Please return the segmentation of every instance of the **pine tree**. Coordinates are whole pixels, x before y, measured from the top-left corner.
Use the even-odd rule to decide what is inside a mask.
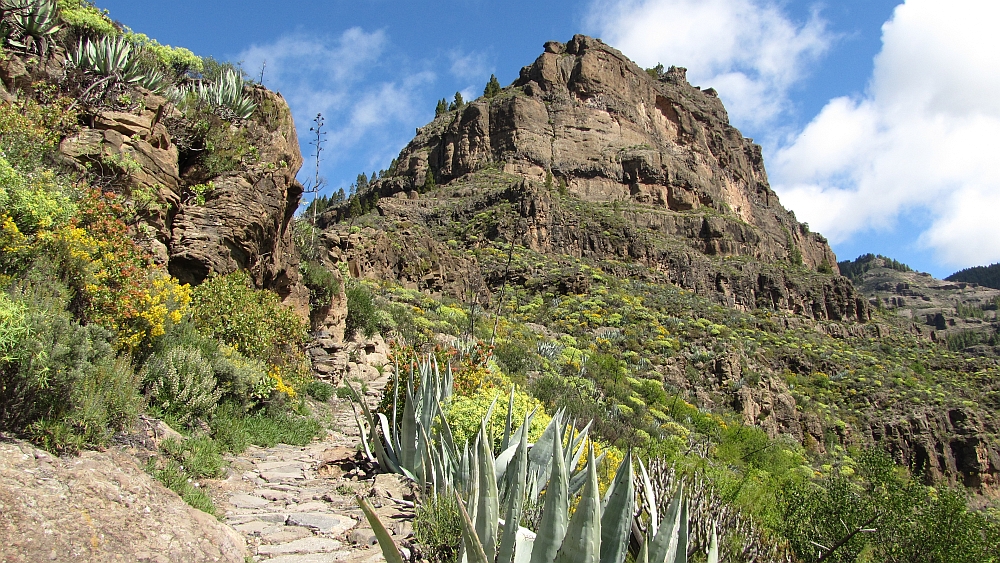
[[[435,117],[442,115],[448,111],[448,104],[445,98],[441,98],[437,103],[435,110]]]
[[[435,188],[436,186],[435,178],[432,169],[428,168],[424,184],[421,191],[423,194]]]
[[[487,98],[493,98],[501,92],[501,87],[495,75],[491,75],[490,81],[489,81],[484,90],[484,96]]]
[[[461,109],[465,104],[464,100],[460,92],[456,92],[454,100],[449,107],[449,111],[459,109]]]

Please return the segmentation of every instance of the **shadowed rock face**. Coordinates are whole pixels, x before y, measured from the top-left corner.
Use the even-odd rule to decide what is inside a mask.
[[[148,93],[135,113],[106,111],[95,116],[90,125],[61,140],[60,151],[66,163],[80,168],[102,166],[116,158],[127,158],[139,164],[134,170],[102,170],[102,173],[122,175],[129,189],[149,191],[155,195],[158,205],[150,208],[144,217],[156,236],[148,244],[158,262],[166,264],[170,272],[183,283],[198,284],[212,273],[226,274],[245,268],[258,287],[275,291],[304,318],[308,316],[308,291],[299,283],[298,260],[292,239],[292,222],[303,188],[294,178],[303,162],[289,108],[280,95],[258,87],[252,92],[261,107],[251,119],[232,126],[241,129],[259,150],[255,162],[243,163],[237,170],[212,176],[197,164],[184,165],[185,158],[164,122],[183,124],[185,118],[162,97]],[[194,200],[189,187],[210,182],[213,187],[202,204]]]
[[[825,263],[836,272],[836,260],[825,239],[797,222],[769,187],[760,148],[728,123],[727,113],[713,89],[702,91],[686,82],[685,69],[673,68],[657,79],[600,40],[578,35],[567,44],[549,42],[535,63],[522,69],[519,79],[494,99],[478,99],[459,111],[447,112],[422,129],[399,156],[395,176],[377,188],[383,196],[423,185],[428,170],[432,170],[438,183],[445,183],[492,165],[534,183],[564,186],[569,193],[589,202],[629,202],[645,206],[647,210],[672,212],[645,219],[671,235],[705,240],[704,253],[723,256],[749,256],[766,260],[781,260],[798,251],[804,264],[814,269]]]

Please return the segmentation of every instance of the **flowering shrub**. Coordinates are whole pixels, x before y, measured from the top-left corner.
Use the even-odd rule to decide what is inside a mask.
[[[132,351],[148,347],[154,339],[164,334],[164,326],[168,319],[177,322],[187,313],[192,298],[189,285],[181,285],[161,267],[154,265],[150,254],[133,240],[124,221],[127,212],[121,197],[111,193],[102,193],[96,190],[88,193],[79,205],[79,212],[68,228],[55,232],[53,242],[63,257],[64,267],[85,301],[82,313],[84,318],[113,330],[117,334],[119,348]]]
[[[192,319],[199,331],[208,336],[218,339],[235,348],[244,355],[275,365],[287,366],[301,362],[301,349],[307,334],[306,324],[290,310],[281,304],[277,295],[271,292],[255,289],[248,274],[244,271],[238,271],[228,275],[211,277],[193,290],[191,305]]]

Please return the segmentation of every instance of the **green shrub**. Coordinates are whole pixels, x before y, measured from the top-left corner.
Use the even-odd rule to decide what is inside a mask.
[[[195,508],[212,515],[216,515],[216,510],[213,501],[203,488],[196,487],[193,479],[176,460],[170,459],[157,460],[152,457],[146,467],[147,472],[162,483],[169,489],[177,493],[186,503]]]
[[[75,206],[68,197],[57,184],[54,175],[49,172],[40,172],[29,175],[22,174],[13,168],[8,160],[0,154],[0,216],[6,215],[12,218],[19,231],[26,235],[34,234],[43,229],[50,229],[67,223],[76,210]]]
[[[185,439],[180,442],[172,439],[164,440],[160,445],[161,452],[179,463],[192,478],[222,478],[225,474],[225,464],[218,442],[207,436],[197,436]]]
[[[58,0],[59,17],[78,34],[95,38],[105,36],[116,35],[119,31],[108,15],[108,11],[99,9],[87,0]]]
[[[0,104],[0,153],[16,168],[22,171],[31,171],[40,166],[44,157],[52,152],[60,139],[60,132],[76,119],[71,117],[69,112],[61,111],[59,103],[42,106],[29,100],[19,102]]]
[[[217,389],[222,392],[222,401],[239,405],[243,411],[248,411],[270,398],[275,388],[275,380],[268,375],[268,367],[264,362],[246,357],[233,348],[199,332],[191,321],[185,320],[167,326],[165,333],[152,352],[163,355],[171,348],[178,347],[196,348],[210,365],[217,382]]]
[[[378,317],[378,312],[371,293],[364,285],[358,285],[347,289],[346,293],[348,310],[346,321],[345,337],[349,339],[355,336],[359,331],[366,337],[371,337],[379,330]]]
[[[414,522],[414,535],[424,550],[422,554],[426,560],[435,563],[458,563],[462,544],[461,515],[455,497],[451,495],[435,495],[418,505]]]
[[[148,360],[143,368],[143,378],[150,396],[151,406],[183,425],[198,419],[207,420],[212,415],[222,394],[221,390],[217,388],[217,382],[211,365],[197,348],[181,346],[169,349],[166,353],[155,355]]]
[[[143,403],[138,390],[138,380],[127,357],[116,357],[110,332],[97,325],[82,326],[68,313],[69,291],[59,283],[28,280],[15,287],[12,294],[0,297],[0,313],[6,322],[1,334],[3,351],[0,357],[0,430],[27,437],[53,451],[72,451],[86,445],[102,446],[113,434],[128,429]]]
[[[180,77],[189,72],[200,73],[204,70],[202,59],[186,48],[163,45],[143,34],[130,31],[124,35],[130,42],[151,58],[150,62],[164,70],[170,71],[176,77]]]
[[[482,390],[470,396],[456,395],[444,406],[446,415],[453,432],[455,443],[461,447],[466,441],[473,439],[494,398],[498,399],[491,419],[487,421],[487,428],[491,431],[495,441],[494,448],[498,448],[503,434],[510,391],[492,388]],[[529,441],[535,442],[551,418],[542,409],[541,403],[523,391],[517,390],[515,394],[513,421],[516,426],[523,422],[525,414],[538,407],[538,410],[533,418],[529,433]]]
[[[306,393],[318,401],[326,403],[334,395],[334,387],[327,383],[320,381],[312,381],[307,384],[305,388]]]
[[[529,350],[523,343],[516,341],[506,341],[497,345],[494,351],[494,357],[505,373],[511,376],[523,376],[533,367],[534,357]]]
[[[238,271],[228,275],[210,277],[193,291],[191,304],[192,320],[200,332],[228,344],[249,358],[280,365],[295,357],[303,344],[307,335],[306,326],[292,311],[281,304],[277,295],[271,292],[253,288],[249,275],[244,271]]]
[[[302,263],[300,267],[303,284],[310,290],[310,308],[314,310],[329,306],[333,297],[340,292],[340,283],[336,276],[320,262],[313,260]]]

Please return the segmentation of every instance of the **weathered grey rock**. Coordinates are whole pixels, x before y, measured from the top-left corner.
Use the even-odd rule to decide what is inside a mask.
[[[258,496],[243,494],[237,494],[230,497],[230,503],[237,508],[259,508],[269,506],[269,501]]]
[[[155,560],[169,555],[168,561],[219,561],[243,563],[248,553],[242,536],[212,516],[191,507],[137,466],[131,457],[113,449],[102,452],[84,452],[78,457],[58,458],[46,455],[26,443],[9,441],[0,444],[0,553],[9,561],[110,561],[125,553],[138,560]]]
[[[267,555],[302,554],[313,553],[327,553],[339,550],[342,546],[340,541],[322,537],[308,537],[285,543],[280,544],[264,545],[258,547],[258,555]]]
[[[330,553],[304,554],[283,555],[266,560],[269,563],[330,563],[346,561],[350,558],[352,554],[346,551],[339,551]]]
[[[312,532],[307,528],[296,526],[281,526],[263,531],[260,535],[261,541],[272,544],[292,542],[293,541],[313,536]]]
[[[323,533],[335,535],[343,533],[353,527],[357,522],[349,517],[337,514],[303,513],[292,513],[288,515],[288,524],[306,527],[317,531]]]

